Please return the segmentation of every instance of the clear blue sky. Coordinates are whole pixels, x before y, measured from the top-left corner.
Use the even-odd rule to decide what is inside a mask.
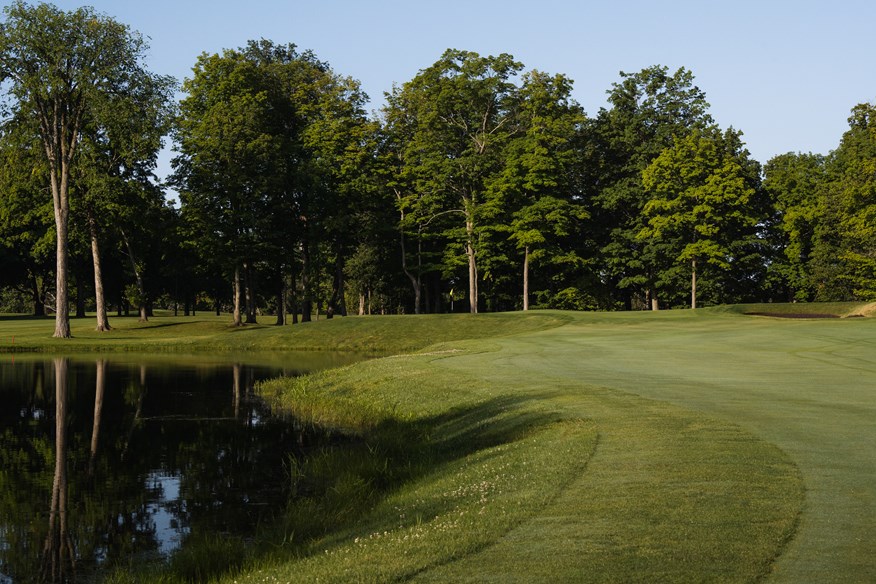
[[[263,0],[94,0],[90,2],[59,0],[54,3],[65,10],[87,4],[127,24],[152,40],[148,65],[154,72],[186,78],[198,54],[243,46],[248,39],[264,38],[313,50],[321,60],[328,61],[336,72],[359,79],[377,109],[393,83],[404,83],[451,47],[487,54],[510,53],[528,68],[566,74],[575,81],[575,97],[592,116],[605,104],[605,94],[621,71],[634,72],[654,64],[690,69],[712,106],[711,113],[720,126],[741,129],[752,156],[761,162],[786,151],[827,153],[838,145],[851,108],[857,103],[876,101],[876,2],[860,0],[766,0],[612,1],[532,0],[419,2],[415,0]]]

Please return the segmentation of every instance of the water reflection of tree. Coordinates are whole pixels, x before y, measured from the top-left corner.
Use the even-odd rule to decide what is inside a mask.
[[[67,371],[68,367],[67,360],[63,358],[53,359],[55,378],[55,465],[51,499],[48,517],[48,531],[43,549],[42,566],[41,572],[43,580],[51,582],[65,582],[75,574],[76,557],[69,530],[67,502],[68,497],[67,472],[67,406],[68,388]]]
[[[121,367],[100,359],[93,367],[65,360],[16,364],[16,370],[0,369],[0,532],[0,582],[6,575],[17,584],[30,584],[42,570],[48,580],[63,581],[76,559],[77,576],[85,578],[99,566],[138,563],[165,552],[156,523],[157,512],[165,513],[183,539],[192,532],[252,534],[256,527],[270,522],[277,509],[286,504],[290,482],[282,467],[290,454],[299,448],[299,429],[254,409],[251,397],[255,373],[246,366],[182,371],[141,366]],[[174,477],[173,493],[165,492],[161,476]],[[193,391],[185,380],[193,377],[205,390]],[[208,412],[204,420],[196,412]],[[174,499],[178,487],[181,499]]]

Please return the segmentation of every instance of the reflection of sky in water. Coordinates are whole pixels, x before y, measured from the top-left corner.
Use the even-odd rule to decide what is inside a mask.
[[[157,552],[166,556],[180,547],[182,540],[189,532],[188,528],[181,525],[173,510],[174,505],[183,504],[179,500],[180,479],[178,477],[163,475],[153,471],[148,478],[148,484],[153,485],[158,499],[147,503],[147,511],[152,517],[155,527],[155,536],[159,547]]]
[[[5,534],[6,530],[0,527],[0,551],[4,552],[8,550],[8,545]],[[0,572],[0,584],[13,584],[12,579]]]

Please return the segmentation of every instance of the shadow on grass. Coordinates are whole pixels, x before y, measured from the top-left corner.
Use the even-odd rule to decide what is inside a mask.
[[[236,574],[247,567],[308,556],[316,552],[313,542],[320,542],[318,548],[345,543],[351,531],[390,528],[394,518],[367,516],[384,499],[398,490],[440,472],[442,468],[482,451],[517,441],[534,431],[558,420],[558,414],[528,411],[523,405],[532,398],[501,397],[411,423],[390,419],[381,423],[361,437],[339,447],[324,448],[299,461],[291,462],[289,470],[290,491],[288,507],[273,523],[262,525],[253,538],[223,537],[212,534],[190,537],[170,560],[168,574],[160,575],[163,582],[205,582]],[[127,574],[111,577],[110,582],[153,582],[157,574]],[[444,511],[439,500],[420,510],[426,515],[436,515]],[[368,525],[361,524],[367,518]]]
[[[24,322],[47,321],[45,322],[54,321],[54,316],[40,316],[16,314],[0,314],[0,322],[22,321]]]

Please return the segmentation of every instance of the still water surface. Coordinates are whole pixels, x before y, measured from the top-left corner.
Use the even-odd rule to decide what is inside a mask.
[[[282,360],[265,358],[259,363],[229,358],[180,357],[172,361],[166,357],[34,358],[0,355],[0,584],[20,584],[42,581],[88,582],[116,567],[164,562],[193,535],[216,534],[247,538],[289,502],[289,467],[311,450],[333,442],[327,433],[302,428],[291,419],[274,416],[252,390],[258,380],[336,365],[352,357],[306,355],[284,356]]]

